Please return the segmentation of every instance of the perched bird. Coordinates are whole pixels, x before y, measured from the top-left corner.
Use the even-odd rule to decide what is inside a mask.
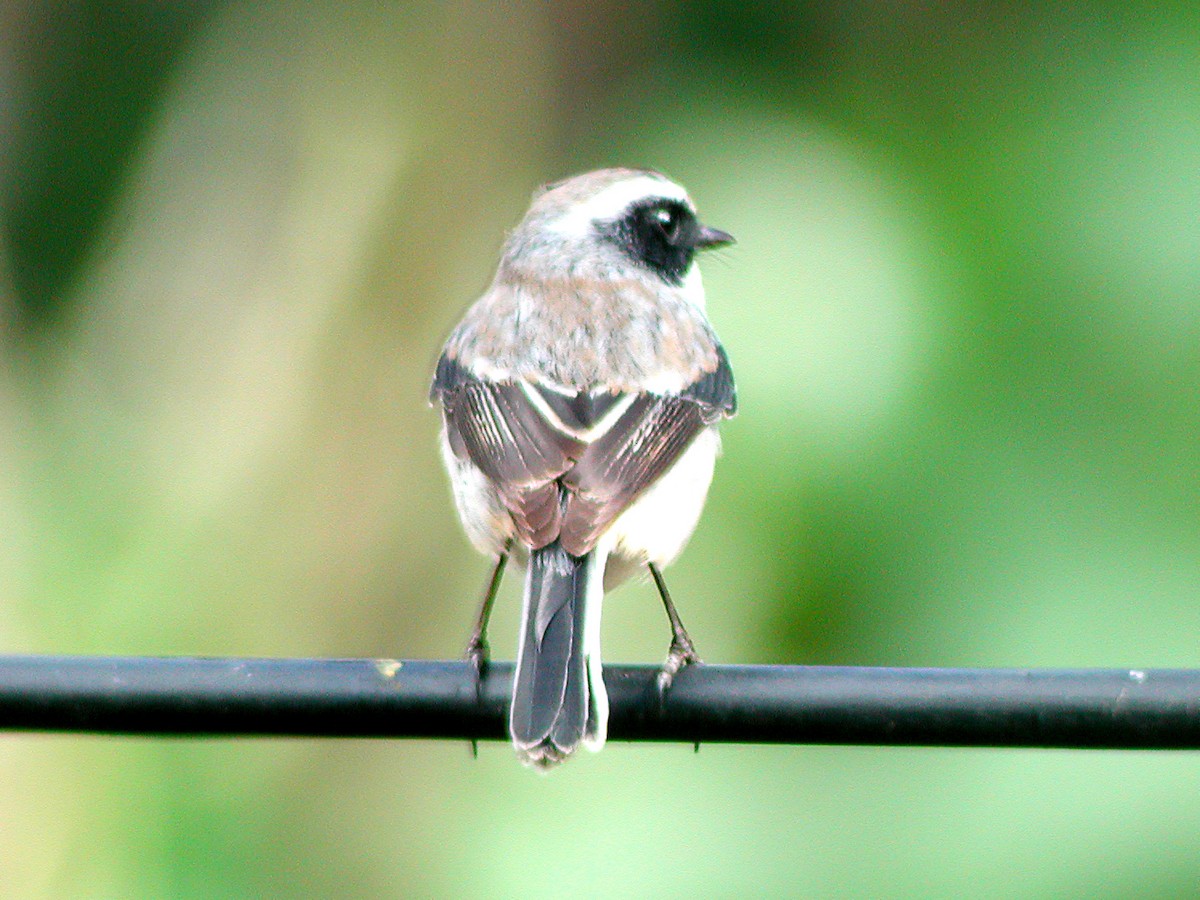
[[[567,758],[581,744],[599,750],[606,737],[608,710],[600,659],[600,611],[604,592],[645,567],[653,576],[671,621],[672,643],[657,684],[662,693],[682,666],[699,661],[659,572],[680,553],[699,519],[719,448],[716,424],[736,411],[735,385],[728,360],[705,315],[705,296],[695,258],[697,251],[733,243],[728,233],[702,225],[685,190],[654,171],[614,168],[579,175],[543,188],[504,246],[495,279],[450,335],[437,364],[430,397],[443,414],[442,447],[460,517],[472,544],[497,560],[468,652],[480,674],[487,660],[486,625],[508,553],[528,561],[509,727],[518,756],[528,764],[547,768]]]

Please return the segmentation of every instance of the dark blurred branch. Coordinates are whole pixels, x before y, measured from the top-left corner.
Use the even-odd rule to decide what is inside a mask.
[[[644,741],[1026,747],[1200,749],[1200,670],[1006,670],[704,665],[683,670],[661,709],[652,691],[656,669],[646,666],[606,666],[605,673],[611,704],[610,739]],[[158,735],[375,737],[503,740],[512,664],[492,664],[477,697],[470,667],[464,662],[368,660],[141,658],[0,656],[0,729]]]

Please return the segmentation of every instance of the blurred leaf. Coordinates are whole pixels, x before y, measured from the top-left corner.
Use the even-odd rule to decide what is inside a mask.
[[[23,23],[24,82],[19,101],[24,111],[9,164],[12,173],[0,181],[2,223],[8,237],[11,271],[24,324],[38,331],[60,320],[71,284],[97,247],[97,240],[127,178],[130,165],[161,108],[162,95],[171,82],[179,58],[215,4],[211,2],[126,5],[76,0],[54,5]]]

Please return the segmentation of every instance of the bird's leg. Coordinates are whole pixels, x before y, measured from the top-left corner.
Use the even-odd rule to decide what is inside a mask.
[[[511,538],[504,545],[503,549],[498,556],[497,561],[487,585],[473,632],[466,649],[466,658],[474,668],[477,698],[481,693],[483,676],[489,660],[489,647],[486,634],[492,609],[510,552],[512,543]]]
[[[678,672],[688,664],[698,664],[702,662],[671,598],[664,579],[658,567],[653,563],[648,563],[648,567],[657,587],[672,629],[672,639],[667,657],[657,677],[656,683],[660,700],[664,698]]]

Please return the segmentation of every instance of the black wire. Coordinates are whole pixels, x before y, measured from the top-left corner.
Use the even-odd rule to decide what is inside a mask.
[[[1200,749],[1200,671],[937,669],[703,665],[684,668],[661,707],[653,690],[658,669],[650,666],[605,666],[612,741],[644,741],[1161,749]],[[490,664],[477,698],[474,671],[468,662],[374,660],[149,658],[0,656],[0,730],[158,735],[376,737],[481,740],[506,738],[505,716],[512,675],[511,663]]]

